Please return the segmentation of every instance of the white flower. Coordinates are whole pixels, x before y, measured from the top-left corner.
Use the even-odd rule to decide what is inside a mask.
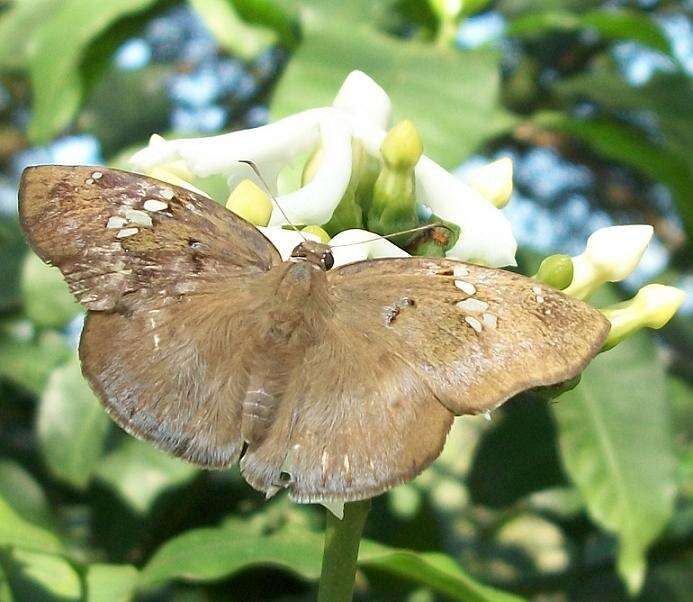
[[[511,158],[505,157],[487,164],[474,171],[468,179],[468,183],[471,188],[479,193],[497,208],[501,208],[506,205],[510,198],[513,188],[513,164]]]
[[[159,165],[182,160],[190,171],[201,177],[217,174],[227,175],[231,189],[242,178],[256,179],[248,166],[238,161],[247,160],[255,162],[272,191],[276,192],[278,173],[293,160],[321,148],[319,164],[313,178],[298,190],[278,196],[277,201],[292,222],[298,224],[325,224],[344,195],[351,175],[351,139],[358,139],[370,155],[380,158],[380,148],[390,120],[391,104],[386,92],[367,75],[353,71],[347,78],[338,93],[333,106],[307,110],[262,127],[205,138],[185,139],[153,144],[135,154],[131,160],[139,169],[151,169]],[[427,157],[422,156],[415,169],[417,200],[442,218],[460,226],[462,232],[459,240],[447,255],[455,258],[480,261],[492,267],[515,265],[516,243],[508,220],[492,203]],[[270,221],[271,226],[283,224],[285,220],[275,206]]]
[[[607,227],[597,230],[588,238],[585,251],[581,254],[573,258],[574,274],[572,284],[563,292],[576,298],[586,299],[605,283],[621,281],[631,274],[639,263],[653,235],[653,228],[648,225],[627,225]]]
[[[333,106],[361,119],[372,122],[376,126],[386,130],[390,126],[392,108],[390,99],[386,93],[372,78],[360,71],[352,71],[345,80],[333,102]]]
[[[407,253],[388,240],[368,231],[359,229],[350,229],[339,233],[329,241],[333,254],[335,267],[359,261],[381,257],[409,257]]]
[[[603,309],[602,313],[611,321],[611,328],[605,345],[607,349],[612,347],[638,330],[645,328],[659,329],[666,325],[675,314],[684,301],[685,293],[681,290],[675,287],[658,284],[651,284],[642,288],[630,301],[611,307]]]

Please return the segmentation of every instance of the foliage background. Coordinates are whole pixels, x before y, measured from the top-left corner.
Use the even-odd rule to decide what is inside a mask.
[[[344,76],[355,67],[370,73],[392,96],[397,117],[411,117],[422,132],[426,152],[462,175],[483,160],[509,154],[516,162],[516,193],[507,209],[516,229],[527,274],[547,252],[579,252],[588,233],[608,223],[653,223],[657,236],[639,271],[622,286],[603,293],[600,303],[627,297],[648,279],[693,289],[692,110],[693,33],[689,3],[668,1],[520,0],[415,1],[255,0],[28,0],[3,3],[0,15],[0,566],[0,600],[124,600],[312,600],[320,562],[323,509],[292,505],[281,495],[267,503],[242,482],[236,470],[205,474],[130,438],[113,426],[82,380],[74,354],[82,318],[57,275],[28,253],[16,221],[16,184],[23,167],[33,163],[117,164],[152,132],[187,136],[258,125],[273,117],[330,102]],[[551,404],[527,394],[507,404],[491,421],[467,417],[457,421],[442,457],[418,479],[374,500],[361,557],[356,595],[363,600],[500,600],[504,594],[538,600],[622,600],[630,593],[642,600],[686,600],[693,585],[692,326],[690,300],[677,319],[655,336],[643,333],[596,359],[579,387]],[[205,185],[223,201],[226,194],[215,181]]]

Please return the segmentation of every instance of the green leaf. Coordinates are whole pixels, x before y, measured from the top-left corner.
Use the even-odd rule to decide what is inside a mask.
[[[530,493],[562,484],[564,480],[555,446],[555,429],[545,400],[527,394],[519,397],[499,412],[494,413],[491,427],[483,436],[476,450],[473,465],[467,480],[473,501],[496,508],[508,506]]]
[[[49,530],[34,524],[21,516],[8,502],[4,497],[0,497],[0,546],[20,547],[26,549],[52,553],[58,553],[62,551],[62,545],[58,537]]]
[[[145,443],[129,437],[123,439],[119,447],[103,459],[97,471],[97,478],[109,486],[127,503],[137,512],[144,513],[150,510],[157,497],[167,489],[185,484],[196,475],[197,469],[193,466],[156,449],[151,443]]]
[[[229,520],[223,527],[197,529],[187,532],[168,541],[157,551],[142,571],[141,583],[146,585],[174,579],[182,579],[195,582],[219,580],[251,566],[266,565],[280,567],[306,580],[316,580],[320,575],[322,555],[322,537],[307,530],[288,528],[268,536],[261,535],[241,520]]]
[[[62,0],[59,7],[36,33],[32,43],[34,49],[30,58],[30,73],[34,97],[33,112],[28,132],[32,142],[43,143],[69,125],[78,110],[82,96],[82,84],[79,68],[81,60],[89,44],[117,20],[128,15],[146,10],[159,0],[102,0],[96,7],[91,0]]]
[[[565,394],[552,406],[559,428],[559,446],[565,469],[582,494],[589,513],[596,522],[619,537],[618,570],[632,594],[639,590],[644,579],[647,549],[662,531],[672,514],[676,490],[675,461],[673,454],[663,368],[648,337],[640,333],[610,351],[598,356],[585,371],[578,386]]]
[[[553,89],[565,98],[589,99],[599,104],[602,109],[614,112],[617,116],[627,111],[634,117],[646,115],[650,118],[647,127],[655,130],[654,141],[687,162],[689,169],[693,171],[693,158],[689,152],[693,142],[693,129],[688,126],[693,120],[693,84],[690,78],[681,72],[671,73],[656,73],[645,84],[635,87],[626,82],[616,66],[609,61],[601,61],[589,71],[558,82]]]
[[[15,0],[6,11],[0,13],[0,70],[20,70],[26,68],[29,59],[32,54],[32,44],[40,28],[48,22],[53,14],[59,9],[61,0]]]
[[[251,60],[257,57],[270,46],[276,43],[277,37],[273,31],[254,25],[249,25],[240,18],[231,0],[188,0],[192,7],[200,15],[211,32],[223,48],[230,53],[236,55],[245,60]]]
[[[21,601],[52,602],[76,602],[82,599],[82,589],[79,576],[72,566],[65,560],[57,556],[22,550],[14,550],[7,564],[10,587],[16,600]]]
[[[25,313],[37,326],[58,328],[64,326],[81,311],[79,304],[72,295],[58,268],[47,266],[35,253],[29,252],[26,257],[23,264],[21,286],[24,304]]]
[[[669,41],[657,24],[644,13],[626,9],[610,9],[608,10],[595,10],[582,14],[563,11],[550,11],[527,14],[512,21],[508,26],[507,34],[511,36],[526,37],[531,38],[540,36],[551,30],[566,31],[572,31],[582,29],[591,29],[597,32],[605,40],[632,40],[661,52],[669,54],[671,50]]]
[[[233,518],[220,527],[193,530],[169,540],[156,552],[142,571],[141,584],[146,586],[174,579],[190,581],[216,581],[253,566],[268,566],[279,567],[304,579],[314,581],[320,576],[323,541],[322,535],[294,526],[288,526],[270,535],[260,534],[246,522]],[[396,550],[373,542],[362,541],[358,564],[364,567],[377,569],[426,586],[453,599],[468,601],[507,601],[520,599],[480,584],[464,573],[455,561],[440,553],[421,553],[404,550]]]
[[[133,565],[99,564],[88,565],[86,576],[86,602],[127,602],[132,599],[138,581],[138,571]]]
[[[16,336],[12,331],[14,326],[17,330],[32,329],[32,325],[28,321],[7,323],[0,331],[0,376],[32,392],[37,395],[41,394],[50,375],[55,367],[67,361],[71,354],[64,337],[53,331],[42,332],[38,337],[27,340],[23,337]]]
[[[9,309],[19,304],[20,299],[19,288],[21,260],[26,248],[17,220],[0,214],[0,311]]]
[[[79,361],[75,355],[68,364],[55,370],[51,376],[41,399],[37,419],[37,433],[42,454],[49,469],[55,477],[79,489],[86,488],[99,461],[110,425],[110,419],[82,376]]]
[[[452,600],[458,600],[464,602],[509,602],[523,600],[521,598],[481,584],[467,575],[453,559],[443,554],[435,552],[417,552],[406,550],[396,550],[364,540],[359,553],[359,565],[368,568],[376,568],[404,579],[424,585]]]
[[[274,0],[232,0],[238,14],[244,21],[271,29],[277,34],[280,43],[290,48],[294,47],[299,40],[296,15],[296,6],[292,3],[278,2]]]
[[[0,463],[0,495],[14,511],[24,519],[37,525],[50,528],[53,522],[52,516],[48,502],[40,485],[21,465],[11,460],[3,459]]]
[[[303,39],[280,80],[270,104],[272,115],[276,118],[309,108],[331,104],[345,77],[354,69],[360,69],[375,79],[392,98],[395,122],[404,118],[411,118],[423,138],[425,152],[448,167],[457,165],[484,141],[508,129],[515,120],[500,106],[499,95],[500,79],[499,56],[491,50],[478,50],[463,52],[422,43],[418,41],[397,39],[379,31],[368,20],[370,12],[358,3],[343,3],[338,10],[329,2],[329,8],[314,5],[303,21]]]
[[[560,113],[541,113],[535,116],[534,121],[539,125],[564,132],[585,143],[601,156],[636,169],[652,179],[668,186],[672,192],[687,230],[693,240],[693,206],[688,195],[693,187],[693,174],[686,160],[679,155],[648,140],[644,134],[632,127],[607,119],[592,119],[588,120],[576,119]]]
[[[13,602],[14,600],[11,592],[8,578],[3,568],[2,564],[0,564],[0,600],[7,602]]]

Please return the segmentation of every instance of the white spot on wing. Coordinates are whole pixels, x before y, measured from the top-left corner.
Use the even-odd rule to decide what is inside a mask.
[[[124,238],[132,236],[138,233],[139,229],[134,227],[132,228],[125,228],[119,231],[116,235],[117,238]]]
[[[460,309],[466,312],[473,313],[481,313],[485,311],[489,308],[489,304],[481,300],[473,298],[469,298],[459,302],[455,305]]]
[[[456,265],[453,269],[453,274],[455,278],[463,277],[469,275],[469,271],[466,267],[458,265]]]
[[[160,211],[168,208],[168,204],[158,200],[154,199],[146,199],[143,206],[145,210],[149,211],[154,212]]]
[[[482,333],[482,326],[481,322],[477,319],[471,316],[465,316],[464,321],[470,326],[478,333]]]
[[[128,222],[125,218],[118,216],[113,216],[109,218],[106,227],[109,229],[118,229],[124,226]]]
[[[482,316],[482,321],[484,326],[486,327],[495,329],[497,326],[497,318],[495,315],[488,313],[484,313]]]
[[[455,280],[455,286],[464,292],[469,295],[473,295],[476,293],[476,289],[474,285],[468,282],[461,280]]]
[[[169,188],[162,188],[160,193],[163,198],[170,201],[174,198],[175,194],[173,190]]]
[[[94,171],[91,176],[93,180],[98,180],[103,177],[103,173],[99,171]]]
[[[128,221],[133,224],[144,227],[151,228],[153,225],[151,217],[146,213],[142,211],[134,209],[129,209],[125,211],[125,216]]]

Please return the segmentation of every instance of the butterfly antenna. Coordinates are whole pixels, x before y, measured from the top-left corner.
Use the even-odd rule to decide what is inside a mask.
[[[414,228],[396,232],[385,235],[379,235],[373,238],[361,241],[334,245],[330,245],[331,248],[343,247],[372,242],[382,239],[386,239],[406,234],[432,229],[437,227],[441,227],[446,229],[453,234],[456,232],[449,226],[441,222],[437,223],[428,224]]]
[[[266,192],[277,207],[285,220],[296,232],[300,234],[302,238],[306,241],[308,240],[304,234],[288,217],[279,203],[277,199],[270,189],[267,183],[261,174],[256,164],[250,160],[238,160],[238,162],[246,164],[250,167],[262,184]]]

